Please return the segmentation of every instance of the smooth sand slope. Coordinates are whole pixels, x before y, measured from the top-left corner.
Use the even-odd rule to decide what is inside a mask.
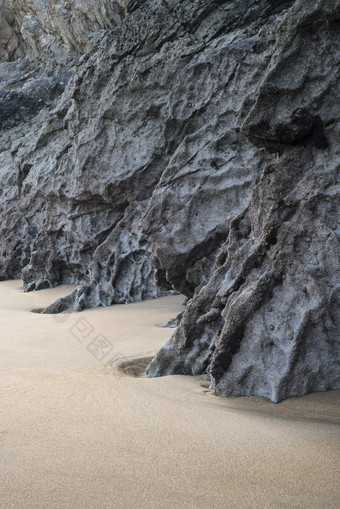
[[[169,297],[143,303],[55,316],[30,313],[31,309],[47,305],[69,290],[65,287],[28,294],[23,294],[18,281],[0,283],[0,509],[166,509],[170,508],[197,509],[224,508],[233,509],[274,508],[338,509],[340,505],[340,431],[339,392],[316,394],[275,405],[259,398],[221,399],[207,390],[207,378],[175,376],[149,380],[142,374],[148,359],[170,335],[171,330],[158,327],[162,322],[177,314],[182,298]]]

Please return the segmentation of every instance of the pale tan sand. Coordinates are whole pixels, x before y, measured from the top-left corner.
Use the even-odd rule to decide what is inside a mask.
[[[157,379],[135,378],[118,370],[121,355],[127,356],[128,365],[136,357],[150,357],[171,334],[170,329],[160,329],[160,324],[177,313],[182,299],[174,296],[132,305],[93,310],[56,317],[31,313],[30,309],[47,305],[67,292],[66,287],[24,295],[18,282],[0,282],[0,509],[169,509],[199,509],[222,508],[234,509],[273,508],[339,509],[340,505],[339,452],[339,392],[316,394],[275,405],[259,398],[223,399],[216,397],[206,390],[207,378],[174,376]],[[111,369],[90,353],[86,345],[101,333],[114,345],[106,357],[117,359]]]

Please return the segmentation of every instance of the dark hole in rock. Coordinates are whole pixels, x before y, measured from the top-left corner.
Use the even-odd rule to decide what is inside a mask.
[[[269,244],[272,246],[277,244],[277,237],[275,232],[273,232],[269,235],[268,240]]]

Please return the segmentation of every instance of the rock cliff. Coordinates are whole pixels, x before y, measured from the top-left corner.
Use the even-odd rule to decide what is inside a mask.
[[[318,390],[340,389],[339,348],[340,261],[339,166],[340,109],[337,99],[340,87],[340,0],[306,0],[160,1],[123,1],[9,0],[0,2],[0,122],[1,221],[0,230],[0,278],[22,277],[26,292],[70,282],[79,285],[75,291],[46,309],[45,313],[141,300],[175,290],[187,295],[188,302],[178,328],[147,368],[149,376],[210,373],[211,387],[221,396],[260,395],[276,401]]]

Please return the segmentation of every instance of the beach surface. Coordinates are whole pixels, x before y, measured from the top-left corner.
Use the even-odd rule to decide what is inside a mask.
[[[161,328],[161,324],[181,311],[182,296],[174,296],[128,305],[121,305],[53,316],[30,312],[50,304],[73,289],[65,286],[27,294],[23,293],[20,281],[0,282],[0,509],[271,509],[338,509],[340,505],[340,391],[315,394],[274,404],[258,397],[230,399],[216,397],[208,388],[209,383],[207,375],[196,377],[174,376],[152,379],[145,377],[145,367],[161,345],[170,337],[172,330]]]

